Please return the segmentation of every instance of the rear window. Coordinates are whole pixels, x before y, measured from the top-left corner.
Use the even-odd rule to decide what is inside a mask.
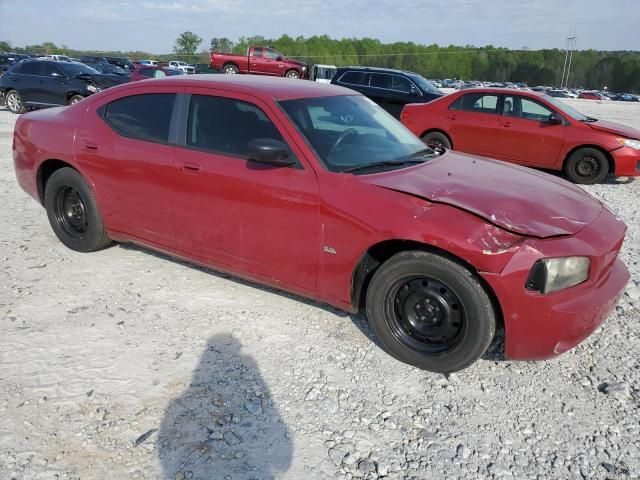
[[[347,72],[340,77],[339,82],[347,84],[358,85],[362,85],[365,74],[364,72],[349,71],[351,72]]]
[[[118,133],[123,136],[135,139],[154,142],[167,143],[169,139],[169,132],[172,113],[176,94],[147,94],[135,95],[118,99],[102,107],[100,112],[107,123]]]

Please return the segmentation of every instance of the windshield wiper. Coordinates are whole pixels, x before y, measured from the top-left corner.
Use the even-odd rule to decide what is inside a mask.
[[[400,166],[412,164],[418,164],[423,163],[427,160],[409,159],[398,161],[381,161],[363,165],[355,166],[342,170],[343,173],[345,173],[387,166]]]
[[[581,122],[585,122],[590,123],[598,121],[598,119],[592,117],[588,117],[579,121]]]

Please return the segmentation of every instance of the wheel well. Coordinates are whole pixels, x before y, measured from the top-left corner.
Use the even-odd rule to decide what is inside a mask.
[[[37,183],[38,191],[39,198],[42,204],[44,204],[44,196],[46,185],[49,179],[54,172],[62,168],[74,168],[73,166],[61,160],[54,159],[50,159],[43,162],[40,166],[38,170],[36,179]]]
[[[83,96],[79,93],[74,91],[70,92],[69,92],[66,97],[67,103],[73,96],[78,95]]]
[[[597,145],[592,145],[586,144],[584,145],[580,145],[574,148],[568,152],[563,161],[562,170],[564,171],[568,160],[572,154],[581,149],[586,148],[592,148],[597,150],[604,154],[607,159],[609,167],[609,173],[615,173],[615,163],[610,153],[605,149]]]
[[[409,240],[386,240],[370,247],[362,256],[352,275],[351,298],[351,303],[355,310],[363,311],[366,300],[366,293],[374,273],[382,264],[394,255],[403,251],[416,250],[437,254],[457,263],[469,271],[482,286],[492,302],[496,316],[497,326],[504,327],[501,308],[495,293],[487,282],[480,276],[475,268],[467,262],[451,253],[431,245]]]
[[[436,132],[440,133],[446,137],[449,141],[453,149],[453,142],[449,134],[442,130],[437,128],[433,128],[423,132],[420,136],[421,139],[423,137],[427,134],[432,132]]]

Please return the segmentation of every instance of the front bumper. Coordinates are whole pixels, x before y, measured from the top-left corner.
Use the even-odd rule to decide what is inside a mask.
[[[633,149],[629,147],[624,146],[610,152],[614,161],[614,173],[616,177],[625,176],[640,176],[640,150]]]
[[[599,217],[590,225],[573,236],[540,240],[529,239],[515,254],[500,274],[482,273],[483,278],[489,283],[497,297],[502,309],[505,331],[505,356],[510,359],[525,360],[537,360],[550,358],[570,350],[590,335],[607,317],[621,296],[630,277],[627,268],[617,255],[622,243],[626,227],[624,223],[604,208]],[[588,255],[591,260],[589,279],[584,283],[561,291],[545,294],[526,290],[524,286],[531,268],[537,259],[573,255]]]

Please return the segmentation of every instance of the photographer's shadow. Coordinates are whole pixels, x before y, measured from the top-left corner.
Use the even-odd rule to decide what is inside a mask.
[[[195,371],[192,380],[180,397],[171,401],[162,420],[157,443],[158,454],[163,468],[164,478],[173,480],[177,478],[208,479],[274,479],[290,467],[292,455],[292,447],[287,427],[281,419],[267,387],[254,360],[240,352],[241,343],[230,335],[217,335],[210,339]]]

